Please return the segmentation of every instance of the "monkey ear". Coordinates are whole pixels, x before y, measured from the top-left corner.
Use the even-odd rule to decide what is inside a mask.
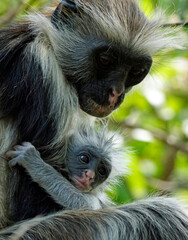
[[[51,17],[51,21],[58,29],[63,23],[67,24],[70,24],[71,22],[72,17],[79,14],[78,7],[75,2],[74,0],[62,0],[57,7],[53,13]]]

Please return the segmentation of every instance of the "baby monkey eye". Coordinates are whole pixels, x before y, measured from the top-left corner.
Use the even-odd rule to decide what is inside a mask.
[[[101,176],[105,176],[107,171],[105,167],[103,166],[104,167],[100,167],[98,170],[98,171]]]
[[[85,164],[88,164],[90,161],[90,157],[86,154],[80,154],[78,157],[80,161],[81,162]]]

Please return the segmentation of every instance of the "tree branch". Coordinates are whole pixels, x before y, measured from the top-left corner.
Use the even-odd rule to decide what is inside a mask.
[[[161,180],[168,181],[169,181],[171,177],[175,167],[175,161],[178,150],[177,149],[173,147],[169,147],[168,154],[165,160],[164,164],[164,168],[163,177],[162,175]]]
[[[184,22],[180,22],[172,23],[163,24],[162,27],[166,28],[167,27],[176,27],[180,26],[184,27],[188,27],[188,21]]]
[[[187,154],[188,156],[188,143],[185,143],[180,140],[180,139],[173,135],[169,135],[165,132],[161,130],[153,128],[146,128],[140,125],[136,124],[131,124],[126,120],[123,122],[118,123],[119,126],[125,130],[125,128],[134,129],[141,129],[145,130],[149,132],[156,138],[163,142],[169,146],[176,149],[177,151],[181,151]],[[112,124],[112,121],[108,122],[110,123],[111,122]]]
[[[152,177],[148,177],[146,176],[147,181],[148,185],[152,187],[153,188],[160,190],[161,194],[165,193],[163,194],[166,195],[169,191],[169,193],[177,190],[178,189],[186,189],[187,191],[188,187],[187,181],[182,181],[178,179],[174,181],[167,181],[159,179],[154,178]]]

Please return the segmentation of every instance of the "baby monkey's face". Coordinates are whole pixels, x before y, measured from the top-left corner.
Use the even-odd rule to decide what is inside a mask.
[[[91,191],[106,180],[108,177],[111,171],[111,166],[110,161],[104,158],[100,152],[96,147],[86,146],[84,148],[78,149],[80,150],[74,152],[68,153],[67,163],[68,173],[70,179],[73,185],[80,190],[84,192],[87,192]]]

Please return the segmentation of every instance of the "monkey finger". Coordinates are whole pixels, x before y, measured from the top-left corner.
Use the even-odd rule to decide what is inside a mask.
[[[31,148],[29,147],[35,147],[29,142],[22,142],[22,144],[21,142],[22,146],[27,147]]]
[[[12,148],[17,151],[21,151],[25,149],[22,145],[16,145]]]
[[[15,158],[14,158],[8,162],[9,166],[12,167],[16,166],[17,165],[22,165],[21,162],[22,162],[20,156]]]
[[[29,142],[22,142],[22,151],[26,152],[30,151],[28,152],[32,151],[36,151],[36,148]]]
[[[5,155],[8,159],[11,159],[16,157],[20,155],[20,154],[23,152],[19,151],[10,150],[6,152]]]

